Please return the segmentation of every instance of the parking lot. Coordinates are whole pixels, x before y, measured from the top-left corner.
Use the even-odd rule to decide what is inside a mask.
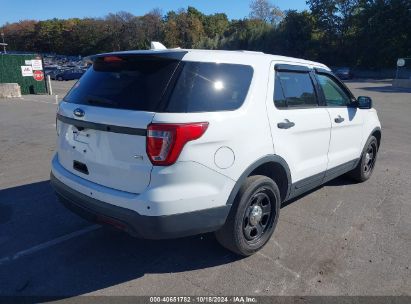
[[[96,295],[328,295],[411,295],[411,91],[393,89],[388,81],[349,81],[348,85],[356,96],[367,95],[372,97],[382,123],[382,144],[374,175],[365,184],[356,184],[345,178],[339,178],[312,192],[289,203],[282,208],[278,225],[271,240],[263,250],[248,258],[239,258],[220,247],[211,234],[175,240],[155,241],[133,239],[125,234],[88,223],[68,211],[57,202],[49,183],[50,162],[55,146],[55,96],[25,96],[21,99],[0,99],[0,295],[30,295],[55,296]],[[53,91],[61,98],[73,82],[53,82]]]

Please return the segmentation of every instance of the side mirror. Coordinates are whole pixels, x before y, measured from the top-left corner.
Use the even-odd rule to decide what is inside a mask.
[[[370,97],[366,96],[359,96],[357,99],[358,108],[361,109],[371,109],[373,105],[372,103],[372,99]]]

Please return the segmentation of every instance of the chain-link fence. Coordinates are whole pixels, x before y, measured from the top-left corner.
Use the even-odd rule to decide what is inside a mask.
[[[31,55],[22,55],[0,54],[0,83],[17,83],[20,85],[22,94],[40,94],[47,93],[44,73],[42,65],[42,59],[38,56],[33,54]],[[32,63],[34,59],[36,63]]]

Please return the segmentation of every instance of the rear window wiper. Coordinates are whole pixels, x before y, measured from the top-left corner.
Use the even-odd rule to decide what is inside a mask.
[[[110,105],[116,105],[119,103],[117,102],[106,98],[95,96],[88,96],[86,100],[87,102],[88,103],[94,105],[92,104]]]

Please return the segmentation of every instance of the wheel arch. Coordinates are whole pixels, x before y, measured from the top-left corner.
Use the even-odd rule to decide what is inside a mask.
[[[373,129],[370,135],[371,136],[372,136],[376,137],[378,145],[378,149],[379,149],[381,142],[381,128],[377,127]]]
[[[268,177],[272,179],[276,183],[279,188],[282,202],[284,202],[288,197],[290,192],[291,186],[291,175],[289,167],[285,160],[281,157],[277,155],[268,155],[259,159],[252,164],[245,170],[237,181],[227,201],[227,205],[232,205],[241,186],[244,182],[247,177],[255,175],[263,175]]]
[[[356,167],[361,161],[362,156],[366,148],[366,144],[370,137],[372,136],[376,137],[377,141],[377,150],[379,150],[381,142],[381,128],[379,127],[375,127],[369,134],[369,136],[365,138],[365,141],[362,148],[361,153],[354,167]]]

